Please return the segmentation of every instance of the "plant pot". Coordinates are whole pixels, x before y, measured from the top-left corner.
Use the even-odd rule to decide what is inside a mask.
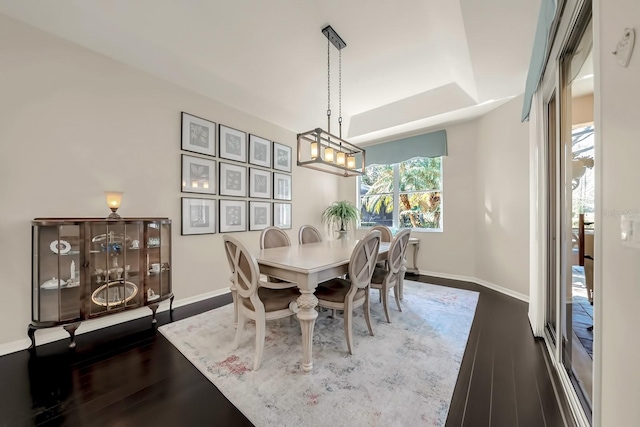
[[[340,230],[339,232],[338,230],[338,235],[337,239],[347,239],[348,237],[348,231],[344,230]]]

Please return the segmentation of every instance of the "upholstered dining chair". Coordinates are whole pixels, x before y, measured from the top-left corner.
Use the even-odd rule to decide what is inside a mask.
[[[299,231],[298,238],[299,244],[304,244],[320,242],[322,241],[322,237],[319,231],[314,227],[310,225],[301,226]]]
[[[280,228],[273,226],[269,226],[262,230],[260,237],[260,249],[264,249],[288,246],[291,246],[291,242],[287,234]],[[267,287],[274,289],[283,289],[297,286],[296,284],[272,277],[267,277]]]
[[[390,245],[387,256],[387,269],[376,268],[373,275],[370,286],[374,289],[379,289],[386,317],[388,323],[391,323],[389,311],[388,292],[393,287],[396,303],[399,311],[402,311],[400,304],[400,289],[406,271],[405,260],[405,253],[408,245],[411,229],[404,229],[396,234]]]
[[[382,225],[376,225],[372,227],[371,226],[370,230],[376,230],[380,231],[381,235],[381,242],[391,242],[393,239],[393,235],[391,230],[389,227]]]
[[[352,344],[353,338],[352,334],[353,310],[363,305],[365,319],[370,333],[373,337],[373,330],[371,325],[369,307],[369,287],[375,267],[380,245],[380,232],[375,230],[369,232],[359,240],[352,252],[348,268],[349,274],[349,280],[338,278],[322,283],[316,288],[315,296],[318,300],[318,306],[331,309],[344,310],[344,327],[346,340],[349,353],[353,355]]]
[[[258,370],[262,361],[265,339],[266,321],[292,316],[294,312],[290,309],[290,304],[300,296],[296,289],[282,289],[276,290],[263,287],[265,282],[260,281],[258,265],[256,260],[237,239],[224,235],[224,242],[225,250],[232,273],[232,281],[235,288],[234,297],[234,305],[237,309],[238,320],[234,345],[234,349],[238,348],[247,318],[255,320],[256,330],[254,363],[253,370]]]
[[[382,225],[375,225],[369,229],[369,231],[376,230],[380,231],[381,235],[381,242],[391,242],[393,239],[393,235],[391,230],[389,227]],[[387,261],[382,261],[378,263],[377,262],[377,267],[382,268],[387,268]]]

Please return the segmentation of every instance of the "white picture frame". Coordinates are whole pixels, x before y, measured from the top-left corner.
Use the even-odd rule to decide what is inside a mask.
[[[273,143],[273,169],[287,172],[291,172],[292,164],[292,147],[274,142]]]
[[[219,202],[219,233],[232,232],[238,232],[247,231],[247,202],[243,200],[227,200],[221,199]]]
[[[216,199],[195,198],[183,197],[182,200],[182,210],[181,208],[182,222],[181,235],[216,234]]]
[[[249,231],[255,231],[262,230],[271,225],[272,211],[272,207],[270,202],[249,201]]]
[[[181,191],[185,193],[198,193],[216,195],[216,162],[215,160],[182,154],[182,176]]]
[[[219,192],[221,196],[247,197],[247,168],[244,166],[220,162],[219,165],[219,181],[220,185]]]
[[[249,197],[255,198],[272,199],[272,171],[254,168],[249,168]]]
[[[181,150],[212,156],[216,156],[216,123],[190,114],[182,111],[181,116]]]
[[[282,203],[274,202],[273,205],[273,225],[282,229],[292,229],[292,203]]]
[[[239,130],[223,125],[219,125],[219,157],[225,159],[246,163],[247,161],[247,134]]]
[[[272,142],[268,140],[252,134],[249,134],[249,163],[254,165],[271,168],[272,162]]]
[[[273,175],[273,199],[278,200],[285,200],[289,201],[292,200],[292,179],[291,175],[274,172]]]

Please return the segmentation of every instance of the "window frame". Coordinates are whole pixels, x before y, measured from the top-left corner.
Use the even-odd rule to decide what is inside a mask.
[[[395,229],[404,229],[406,228],[419,233],[426,232],[444,232],[444,205],[443,201],[444,187],[444,177],[443,172],[444,156],[440,156],[440,188],[429,190],[415,190],[402,192],[402,194],[429,193],[440,192],[440,211],[441,215],[439,228],[427,228],[399,227],[399,212],[400,196],[401,192],[399,188],[400,180],[400,164],[413,159],[409,159],[393,164],[387,166],[393,166],[393,203],[394,207],[393,212],[392,227]],[[360,193],[362,179],[362,175],[358,175],[356,183],[356,206],[360,212],[362,208],[362,203]],[[356,229],[367,230],[374,226],[362,226],[360,221]],[[383,193],[387,195],[392,193]]]

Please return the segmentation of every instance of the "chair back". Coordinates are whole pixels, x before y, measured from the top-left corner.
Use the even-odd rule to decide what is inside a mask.
[[[291,246],[290,240],[287,234],[281,229],[277,227],[273,226],[269,226],[262,231],[260,238],[260,248],[265,249],[278,247]]]
[[[410,236],[411,230],[407,228],[397,233],[389,248],[387,262],[389,267],[389,271],[394,274],[398,274],[402,265]]]
[[[298,237],[299,239],[299,244],[303,244],[320,242],[322,241],[322,237],[319,231],[314,227],[310,225],[304,225],[300,228]]]
[[[391,242],[393,239],[393,235],[390,228],[386,226],[382,225],[377,225],[372,227],[371,226],[370,230],[376,230],[380,231],[381,235],[381,242]]]
[[[370,285],[371,279],[376,265],[380,244],[380,237],[381,233],[377,230],[373,230],[368,232],[364,237],[359,240],[351,255],[349,266],[349,278],[352,284],[360,288],[364,288]]]
[[[257,262],[247,249],[235,238],[225,235],[223,239],[227,257],[232,274],[231,279],[235,285],[237,293],[244,298],[249,298],[257,294],[259,282],[259,270]]]

